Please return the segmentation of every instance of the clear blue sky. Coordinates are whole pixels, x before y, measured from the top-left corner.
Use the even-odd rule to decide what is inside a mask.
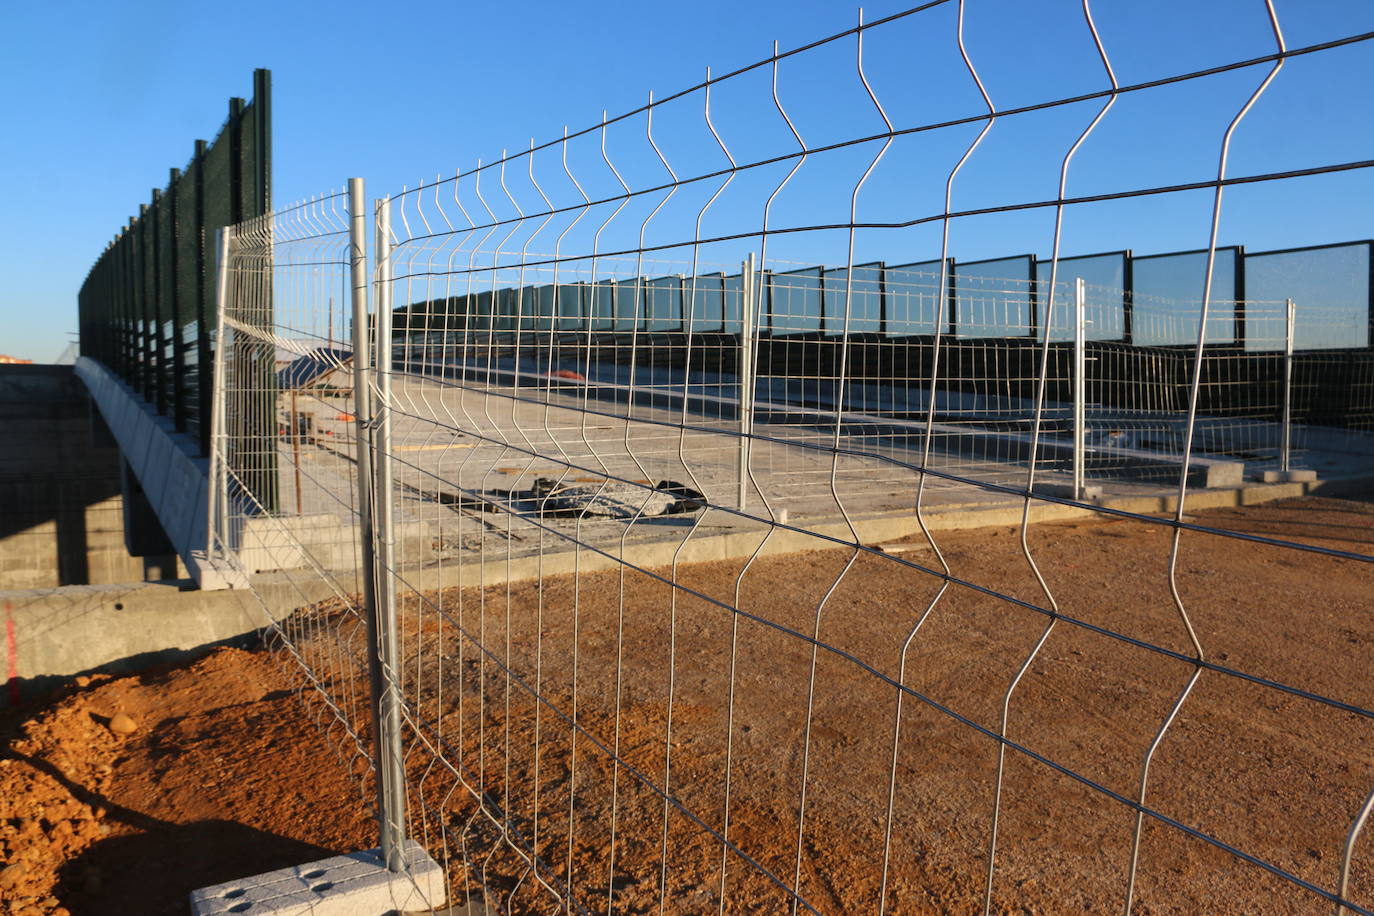
[[[45,361],[57,356],[76,327],[76,293],[91,264],[120,225],[190,156],[193,139],[214,137],[230,96],[250,94],[254,66],[274,71],[275,201],[278,206],[363,175],[373,197],[552,135],[641,104],[650,88],[663,94],[699,81],[707,64],[722,72],[766,56],[775,37],[785,49],[853,25],[855,8],[827,2],[699,2],[316,4],[246,0],[230,6],[151,0],[10,5],[5,11],[0,76],[9,90],[0,145],[4,221],[0,222],[0,352]],[[1291,62],[1236,140],[1231,171],[1241,173],[1373,158],[1374,41]],[[1249,69],[1192,87],[1122,98],[1074,174],[1069,193],[1211,177],[1222,127],[1262,73]],[[967,43],[999,108],[1098,87],[1103,83],[1074,0],[968,0]],[[1260,0],[1099,0],[1094,13],[1122,84],[1267,52],[1271,46]],[[1230,191],[1222,239],[1258,249],[1369,237],[1374,178],[1364,171]],[[870,41],[868,75],[899,126],[978,110],[976,95],[954,65],[951,5]],[[967,170],[955,206],[1054,196],[1059,155],[1093,110],[1082,106],[1000,127]],[[1206,241],[1206,194],[1111,206],[1066,225],[1065,254],[1130,247],[1140,253],[1198,246]],[[803,135],[813,144],[878,125],[848,67],[851,44],[783,75]],[[883,220],[926,211],[944,183],[934,142],[896,145],[864,200],[866,216]],[[1282,0],[1278,9],[1290,48],[1374,28],[1374,4],[1365,0]],[[955,256],[966,259],[1049,249],[1048,219],[1043,214],[972,221],[957,227]],[[814,194],[797,194],[779,216],[803,223],[844,208],[850,184],[813,171]],[[780,136],[722,98],[719,125],[745,155]],[[788,257],[835,262],[837,253],[799,245]],[[884,1],[865,7],[870,21],[905,7]],[[856,176],[871,151],[830,167]],[[873,255],[899,260],[891,238]],[[928,250],[929,238],[912,236],[911,251]]]

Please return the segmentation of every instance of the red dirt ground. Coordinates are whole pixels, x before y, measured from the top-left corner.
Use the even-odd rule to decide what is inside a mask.
[[[358,782],[350,779],[333,748],[303,712],[279,664],[270,653],[220,649],[188,666],[149,671],[138,676],[82,678],[49,699],[2,720],[4,745],[0,765],[0,911],[15,914],[187,913],[190,890],[374,844],[375,825],[366,816]],[[109,730],[108,719],[120,711],[132,717],[139,728],[125,738]]]
[[[622,655],[621,758],[659,782],[671,747],[672,788],[683,805],[720,829],[732,616],[711,602],[683,594],[672,609],[667,586],[639,573],[625,577],[624,628],[618,628],[620,576],[612,571],[483,589],[455,589],[404,605],[408,675],[419,721],[443,730],[450,760],[512,830],[535,842],[550,879],[563,882],[571,855],[574,887],[591,912],[604,912],[610,885],[616,913],[717,911],[722,844],[696,825],[664,804],[588,740],[613,745],[616,654]],[[305,711],[288,655],[223,648],[189,666],[76,684],[0,722],[0,900],[10,913],[184,912],[190,889],[375,844],[365,786]],[[811,648],[796,637],[741,619],[735,677],[730,840],[790,885],[799,861],[801,893],[821,913],[872,913],[878,908],[895,711],[894,689],[833,653],[818,655],[802,844],[797,821]],[[1147,804],[1164,814],[1330,890],[1351,820],[1374,785],[1374,723],[1366,716],[1205,670],[1154,760]],[[1374,567],[1368,563],[1186,533],[1178,585],[1211,661],[1365,709],[1374,708],[1369,648],[1374,642]],[[1009,737],[1124,796],[1135,796],[1143,753],[1194,667],[1061,621],[1026,674],[1011,707]],[[888,913],[981,913],[997,753],[994,741],[926,704],[905,701],[896,766]],[[1007,756],[992,912],[1002,914],[1122,911],[1134,815],[1119,802],[1015,752]],[[1185,653],[1188,646],[1166,586],[1169,530],[1133,521],[1082,521],[1035,526],[1029,540],[1063,614]],[[1008,683],[1046,625],[1043,615],[958,587],[947,594],[907,653],[904,684],[995,732]],[[1147,818],[1134,913],[1330,913],[1331,904],[1215,847]],[[939,582],[883,556],[861,556],[825,601],[819,638],[895,678],[905,637]],[[454,887],[474,886],[457,848],[496,835],[452,776],[409,731],[412,831],[449,865]],[[1197,514],[1201,522],[1374,555],[1374,505],[1308,499]],[[842,549],[762,558],[743,580],[740,609],[805,633],[851,553]],[[1044,602],[1011,528],[936,534],[954,574],[1036,603]],[[578,652],[578,764],[571,769],[570,730],[545,706],[536,742],[531,703],[457,634],[460,621],[521,676],[538,675],[553,707],[570,709],[573,648]],[[549,911],[549,895],[501,848],[485,863],[487,891],[517,913]],[[726,912],[788,912],[785,896],[732,857],[726,884]],[[731,603],[738,561],[680,568],[679,583]],[[334,605],[303,611],[306,658],[350,624]],[[1374,906],[1374,874],[1367,839],[1358,847],[1351,899]],[[106,724],[117,711],[134,717],[139,730],[120,738]],[[609,866],[611,810],[617,822],[615,872]],[[444,693],[434,690],[434,665],[446,668]],[[899,555],[932,566],[928,549]]]

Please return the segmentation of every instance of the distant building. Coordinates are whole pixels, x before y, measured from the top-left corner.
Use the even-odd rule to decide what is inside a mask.
[[[0,364],[32,364],[34,360],[27,359],[23,359],[0,354]]]

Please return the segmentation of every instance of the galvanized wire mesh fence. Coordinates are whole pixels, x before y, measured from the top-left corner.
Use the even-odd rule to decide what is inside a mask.
[[[1374,886],[1361,845],[1374,787],[1369,751],[1374,702],[1353,646],[1372,635],[1359,613],[1374,549],[1295,527],[1256,531],[1243,516],[1195,516],[1199,489],[1234,491],[1255,470],[1290,470],[1295,452],[1361,452],[1361,425],[1288,423],[1313,370],[1294,341],[1328,340],[1351,324],[1350,311],[1242,296],[1219,282],[1218,226],[1226,187],[1368,166],[1328,162],[1289,172],[1231,175],[1230,138],[1289,58],[1367,41],[1371,34],[1290,50],[1267,4],[1273,52],[1137,85],[1120,85],[1085,1],[1081,35],[1101,67],[1101,90],[999,111],[964,41],[963,4],[950,0],[856,27],[530,149],[377,202],[373,318],[350,324],[356,347],[340,345],[329,295],[358,294],[359,212],[335,197],[234,230],[225,275],[224,416],[219,544],[243,557],[275,536],[296,554],[239,562],[299,581],[304,610],[275,624],[360,756],[377,765],[384,848],[415,837],[446,867],[452,898],[507,912],[874,912],[1056,910],[1374,911]],[[1074,157],[1121,98],[1248,68],[1255,83],[1218,129],[1216,178],[1181,186],[1136,187],[1124,162],[1110,192],[1069,196]],[[1083,282],[1086,265],[1060,253],[1062,227],[1079,206],[1203,190],[1212,196],[1194,292],[1184,299]],[[1093,103],[1059,160],[1057,197],[959,209],[960,175],[993,129],[1036,110]],[[864,42],[912,30],[943,35],[981,107],[953,121],[895,123],[865,69]],[[814,58],[855,84],[877,130],[808,146],[788,109],[786,73]],[[1022,278],[1003,259],[960,272],[950,228],[984,212],[1052,211],[1051,255]],[[957,126],[962,138],[940,172],[896,172],[938,186],[937,204],[877,219],[863,191],[897,141]],[[712,98],[732,95],[757,117],[776,118],[788,147],[743,153],[713,119]],[[848,201],[840,222],[779,221],[792,182],[811,168]],[[862,257],[869,238],[919,225],[939,230],[915,263],[892,269]],[[1087,509],[1112,526],[1081,535],[1031,522]],[[810,239],[838,252],[824,269],[778,260]],[[962,513],[999,510],[1000,530],[955,531]],[[732,185],[753,182],[756,208],[727,208]],[[1365,353],[1330,346],[1319,359],[1358,367]],[[316,381],[354,356],[353,383]],[[292,352],[271,377],[259,369],[279,347]],[[860,150],[852,171],[822,167]]]
[[[325,713],[325,730],[338,735],[352,768],[365,772],[374,768],[369,711],[368,633],[364,612],[363,565],[366,511],[359,497],[358,448],[353,361],[352,269],[354,256],[348,194],[339,191],[228,228],[219,237],[217,280],[218,318],[216,410],[211,439],[210,551],[246,576],[267,572],[301,610],[283,615],[281,599],[263,602],[274,640],[301,665],[315,707]]]

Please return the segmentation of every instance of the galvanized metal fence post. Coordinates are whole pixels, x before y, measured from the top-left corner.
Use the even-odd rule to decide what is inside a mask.
[[[229,304],[230,286],[230,258],[232,227],[224,227],[216,230],[215,267],[215,311],[216,323],[210,418],[207,456],[210,460],[209,501],[207,508],[208,527],[206,549],[208,556],[221,557],[232,549],[230,533],[227,529],[229,516],[227,502],[227,462],[229,458],[223,435],[227,405],[225,371],[226,357],[225,336],[226,327],[224,319]],[[222,553],[216,553],[216,541]]]
[[[359,568],[362,574],[365,608],[369,625],[373,623],[376,603],[375,580],[375,552],[372,537],[372,468],[370,439],[373,414],[370,386],[369,302],[366,263],[366,223],[363,179],[351,178],[348,183],[350,281],[352,318],[354,423],[361,553]],[[379,695],[380,680],[373,680],[374,708]],[[376,645],[377,641],[373,632],[369,644]]]
[[[380,798],[379,811],[382,854],[390,871],[404,870],[405,809],[406,803],[401,738],[399,666],[394,579],[394,498],[390,418],[392,361],[390,200],[384,197],[374,202],[375,232],[374,246],[376,299],[374,343],[376,350],[372,375],[376,383],[376,401],[371,404],[369,443],[373,472],[372,495],[372,540],[375,553],[375,602],[370,619],[375,635],[370,673],[376,702],[377,767]]]
[[[1075,278],[1073,375],[1073,455],[1072,459],[1073,499],[1078,500],[1084,498],[1084,480],[1086,433],[1086,371],[1085,286],[1083,278]]]
[[[1286,474],[1290,471],[1291,447],[1291,433],[1292,367],[1294,348],[1295,303],[1291,298],[1286,300],[1285,323],[1285,344],[1283,374],[1283,393],[1280,452],[1280,470]]]
[[[737,505],[740,510],[746,509],[754,401],[754,310],[756,298],[755,260],[752,251],[742,265],[740,314],[741,318],[741,335],[739,353],[739,365],[737,374],[739,387],[739,428],[740,432],[737,477]]]
[[[353,407],[354,453],[357,457],[357,507],[360,551],[359,568],[363,574],[363,616],[367,619],[368,653],[368,685],[371,689],[372,733],[375,737],[376,759],[376,807],[383,856],[389,866],[393,859],[394,835],[387,826],[392,820],[387,804],[387,781],[382,764],[385,753],[383,721],[385,703],[381,647],[382,642],[376,600],[376,576],[379,568],[376,558],[374,489],[372,485],[372,424],[376,420],[372,408],[372,373],[370,320],[368,316],[367,273],[367,217],[363,195],[363,179],[348,179],[349,227],[349,273],[353,310]]]

